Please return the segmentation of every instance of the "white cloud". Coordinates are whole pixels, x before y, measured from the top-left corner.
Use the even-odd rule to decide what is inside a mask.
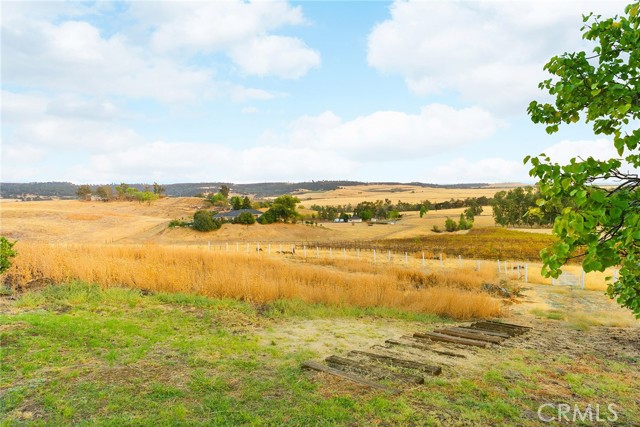
[[[524,165],[521,161],[514,161],[501,158],[488,158],[477,160],[469,160],[462,158],[456,158],[445,164],[436,167],[424,173],[422,180],[425,182],[446,183],[477,183],[526,182],[532,180],[528,175],[528,167]]]
[[[595,140],[579,140],[575,141],[569,140],[564,140],[549,147],[543,150],[544,154],[550,157],[552,161],[561,164],[568,164],[571,158],[580,157],[584,159],[591,157],[597,160],[607,160],[613,158],[620,158],[612,142],[605,139],[599,139]]]
[[[367,116],[362,116],[346,122],[330,111],[314,117],[304,116],[291,125],[289,139],[295,146],[316,147],[327,150],[337,150],[350,158],[362,161],[389,161],[433,156],[471,143],[481,141],[491,136],[500,125],[499,121],[488,112],[476,107],[458,110],[442,104],[433,104],[423,107],[418,114],[411,114],[395,111],[379,111]]]
[[[254,114],[259,112],[259,109],[255,107],[249,106],[251,107],[245,107],[241,109],[241,113],[246,114]]]
[[[541,67],[552,55],[583,48],[579,29],[582,25],[581,14],[593,10],[612,15],[623,11],[625,2],[515,2],[493,1],[482,2],[424,1],[396,1],[390,8],[391,18],[374,27],[368,38],[368,64],[385,73],[402,75],[408,87],[414,92],[421,95],[437,93],[449,89],[457,91],[466,101],[504,112],[523,112],[531,99],[542,97],[542,92],[537,89],[537,83],[547,77]]]
[[[239,66],[242,72],[249,75],[266,76],[272,75],[284,78],[298,78],[307,74],[310,69],[320,66],[320,54],[316,51],[311,49],[302,41],[296,38],[270,35],[258,37],[252,39],[231,49],[230,54],[231,59]]]
[[[67,178],[77,182],[109,182],[123,180],[146,182],[154,180],[162,182],[196,182],[220,180],[238,182],[250,182],[263,181],[267,176],[269,180],[295,181],[322,177],[336,178],[348,176],[357,170],[357,164],[344,159],[335,153],[307,148],[272,146],[264,146],[245,149],[235,149],[216,144],[178,143],[168,143],[160,141],[92,156],[89,167],[79,166],[71,169]]]
[[[139,19],[148,23],[155,28],[152,37],[152,44],[157,50],[164,51],[187,49],[204,52],[212,52],[227,49],[245,41],[287,25],[303,25],[305,21],[300,7],[291,7],[287,2],[278,0],[266,2],[258,1],[253,2],[235,1],[213,2],[168,2],[154,3],[140,2],[134,3],[132,10]]]

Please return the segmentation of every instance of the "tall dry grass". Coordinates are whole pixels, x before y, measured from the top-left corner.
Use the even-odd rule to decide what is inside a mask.
[[[90,245],[56,245],[19,243],[17,247],[19,254],[8,274],[15,283],[24,285],[36,279],[49,278],[56,282],[75,280],[97,283],[103,286],[125,286],[154,291],[195,293],[213,297],[225,297],[264,303],[280,299],[299,299],[309,303],[320,303],[339,306],[346,305],[365,307],[379,306],[431,313],[462,319],[491,317],[501,315],[501,301],[477,290],[482,281],[477,278],[478,272],[458,272],[454,277],[441,273],[427,273],[394,266],[373,266],[368,261],[342,260],[310,262],[280,258],[272,258],[246,254],[213,253],[201,249],[151,245],[136,246]]]

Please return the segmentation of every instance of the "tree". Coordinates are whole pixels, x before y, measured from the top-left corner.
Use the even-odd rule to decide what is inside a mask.
[[[113,188],[109,185],[101,185],[96,188],[96,195],[101,198],[104,202],[111,200],[113,197]]]
[[[420,212],[419,214],[421,219],[428,211],[428,207],[424,205],[421,205],[420,208]]]
[[[125,199],[126,197],[127,189],[128,191],[129,187],[126,183],[121,183],[121,184],[115,187],[115,189],[118,195],[118,199]]]
[[[250,225],[255,223],[256,222],[255,218],[251,212],[242,212],[236,217],[234,222],[241,224]]]
[[[252,208],[252,204],[250,198],[247,196],[246,195],[243,199],[241,208],[244,209],[250,209]]]
[[[89,200],[91,199],[92,191],[90,186],[88,185],[80,185],[77,190],[76,193],[78,199],[83,200]]]
[[[458,230],[458,223],[454,220],[451,219],[447,217],[445,223],[445,230],[448,232],[453,232]]]
[[[200,210],[194,213],[194,218],[192,228],[198,231],[205,232],[219,229],[222,225],[220,220],[213,218],[213,214],[205,210]]]
[[[278,221],[287,222],[291,220],[295,221],[299,215],[296,210],[297,204],[301,202],[298,198],[290,195],[284,195],[276,198],[273,202],[272,206],[260,217],[260,222],[264,224],[272,223]]]
[[[159,196],[159,197],[163,195],[164,194],[166,190],[165,187],[162,186],[156,182],[154,182],[153,185],[153,193]]]
[[[227,199],[229,195],[230,189],[228,186],[223,184],[220,188],[219,193],[222,194],[225,199]]]
[[[11,258],[16,257],[17,253],[13,248],[16,242],[11,242],[6,238],[2,236],[0,239],[0,274],[4,273],[4,272],[10,268],[11,264]]]
[[[591,124],[595,134],[610,136],[619,157],[602,160],[592,158],[572,158],[567,165],[559,165],[543,154],[537,157],[526,157],[524,161],[531,163],[530,175],[538,179],[542,197],[533,213],[539,214],[559,206],[563,198],[572,198],[574,205],[563,209],[554,222],[553,232],[559,240],[541,252],[544,276],[558,277],[561,267],[572,257],[583,256],[582,265],[585,271],[603,271],[608,267],[620,265],[620,277],[616,283],[609,282],[607,293],[621,305],[631,310],[640,318],[640,176],[625,170],[640,167],[640,128],[637,123],[640,118],[640,2],[635,1],[624,8],[624,15],[606,19],[590,14],[584,17],[583,38],[597,43],[589,54],[583,51],[553,57],[544,67],[553,77],[540,83],[539,87],[555,98],[555,104],[531,102],[528,109],[532,122],[545,124],[548,134],[556,133],[561,125],[584,121]],[[614,187],[605,187],[599,184],[604,181],[614,183]]]
[[[229,201],[231,204],[233,210],[237,210],[242,209],[243,200],[241,197],[237,196],[232,196]]]

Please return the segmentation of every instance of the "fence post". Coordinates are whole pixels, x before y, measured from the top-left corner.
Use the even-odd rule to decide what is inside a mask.
[[[271,245],[269,242],[268,247],[268,253],[270,256],[271,250]]]
[[[521,270],[520,265],[518,262],[517,269],[518,275],[518,279],[522,278],[521,277]]]
[[[462,268],[462,262],[461,255],[459,255],[459,268]]]
[[[440,267],[443,268],[443,260],[442,253],[440,253],[439,257],[440,263]]]
[[[280,243],[279,248],[280,253],[282,253],[282,243]]]
[[[260,245],[259,241],[257,244],[257,249],[256,249],[258,253],[261,252]]]
[[[332,248],[330,247],[329,253],[329,257],[332,258]]]
[[[528,263],[527,264],[526,262],[524,271],[525,279],[525,283],[528,283]]]
[[[613,282],[616,283],[618,278],[618,270],[614,270],[613,275]]]
[[[306,245],[304,245],[303,248],[303,255],[305,259],[306,257]]]
[[[247,253],[249,253],[250,249],[250,245],[251,244],[247,243],[246,250]]]
[[[405,263],[407,267],[408,265],[408,254],[409,253],[405,252]]]
[[[499,258],[497,261],[498,269],[498,273],[501,273],[501,266]]]
[[[424,269],[425,265],[425,255],[423,251],[422,253],[422,266]]]
[[[373,249],[373,261],[375,265],[376,262],[376,249]]]
[[[477,271],[480,271],[480,260],[477,260]]]
[[[236,242],[236,252],[239,252],[239,244],[240,243]]]
[[[343,248],[343,258],[346,259],[346,248]]]
[[[317,245],[316,248],[316,257],[319,258],[319,249]]]
[[[585,289],[585,272],[583,268],[582,271],[582,289]]]
[[[391,254],[389,249],[388,254],[388,260],[390,263],[391,259]]]

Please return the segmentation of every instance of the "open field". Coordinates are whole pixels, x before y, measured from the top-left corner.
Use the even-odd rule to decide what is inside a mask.
[[[455,189],[435,188],[407,185],[362,185],[345,187],[335,190],[324,192],[307,192],[297,195],[300,199],[302,204],[307,208],[313,204],[322,205],[343,205],[351,203],[353,205],[365,201],[376,202],[374,201],[388,199],[395,203],[399,200],[414,203],[426,200],[433,202],[440,202],[452,199],[463,199],[482,196],[491,197],[499,191],[512,189],[514,187],[489,187],[466,189]]]
[[[77,282],[0,298],[0,340],[2,347],[0,390],[2,426],[409,426],[532,427],[542,425],[537,414],[541,405],[562,402],[585,410],[586,405],[600,405],[603,420],[592,425],[633,427],[640,424],[639,323],[599,292],[570,290],[540,286],[529,287],[505,320],[535,328],[528,334],[509,340],[509,344],[480,350],[456,349],[467,355],[466,359],[420,355],[415,360],[441,364],[443,371],[439,377],[425,376],[425,385],[389,384],[403,389],[398,397],[332,377],[300,370],[302,360],[323,358],[332,354],[345,355],[356,346],[378,352],[385,339],[442,326],[444,320],[431,315],[411,315],[388,309],[362,309],[277,301],[266,305],[174,293],[141,294],[138,290],[113,287],[105,289]],[[606,421],[611,403],[617,414],[617,421]],[[548,407],[542,413],[548,418],[555,413]]]

